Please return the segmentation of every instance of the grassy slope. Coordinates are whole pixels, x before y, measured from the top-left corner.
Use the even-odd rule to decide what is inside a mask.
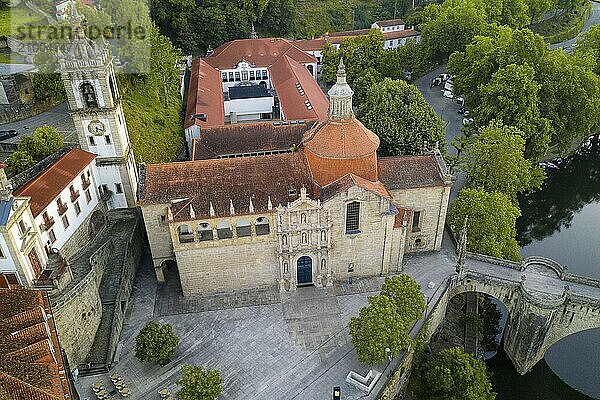
[[[19,26],[23,26],[31,23],[42,22],[44,18],[34,13],[27,8],[17,7],[11,7],[11,8],[0,10],[0,36],[7,36],[12,33],[17,35],[16,28]]]
[[[296,36],[301,37],[309,37],[327,32],[329,32],[352,29],[352,7],[364,0],[298,0],[296,2],[298,13],[296,31]]]
[[[173,87],[170,93],[170,101],[169,108],[165,109],[163,99],[158,94],[158,88],[148,83],[135,85],[127,90],[123,96],[123,102],[129,133],[137,160],[149,163],[167,162],[173,160],[181,149],[184,142],[183,130],[180,113],[182,103],[177,88]]]

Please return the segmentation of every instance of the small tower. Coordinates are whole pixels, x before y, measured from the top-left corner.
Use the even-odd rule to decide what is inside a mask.
[[[257,39],[258,37],[258,35],[255,29],[254,24],[253,22],[251,25],[251,28],[250,39]]]
[[[68,103],[81,148],[97,155],[98,182],[100,192],[106,197],[108,209],[134,207],[136,202],[138,178],[133,151],[130,141],[114,70],[113,59],[106,45],[101,46],[86,37],[81,23],[82,19],[73,6],[71,22],[73,26],[74,39],[59,51],[60,72],[67,93]]]
[[[352,101],[353,92],[346,80],[345,66],[342,59],[340,59],[337,75],[337,83],[330,89],[328,93],[330,100],[329,119],[348,119],[353,116]]]

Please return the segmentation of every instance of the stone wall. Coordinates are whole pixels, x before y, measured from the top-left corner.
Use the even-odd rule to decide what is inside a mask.
[[[51,299],[56,324],[62,346],[68,358],[70,365],[76,366],[84,360],[91,348],[102,317],[102,308],[100,295],[98,290],[102,277],[104,266],[111,256],[113,247],[110,241],[98,249],[90,259],[91,270],[81,281],[64,292]]]
[[[409,221],[408,235],[406,248],[406,252],[435,251],[440,250],[441,246],[444,229],[444,225],[447,211],[450,188],[446,186],[431,187],[410,189],[398,189],[390,191],[395,203],[403,207],[407,207],[420,212],[420,225],[418,229],[412,229],[411,225],[413,221]]]
[[[166,216],[167,204],[160,204],[156,205],[142,205],[141,208],[143,216],[144,225],[146,230],[155,269],[157,272],[157,278],[159,282],[164,282],[164,276],[161,269],[161,264],[166,260],[171,260],[175,261],[175,256],[169,226],[164,220]]]
[[[82,223],[79,227],[62,247],[59,252],[65,259],[69,259],[79,251],[89,245],[91,241],[90,232],[90,222],[93,214],[97,211],[106,212],[103,202],[99,202]]]

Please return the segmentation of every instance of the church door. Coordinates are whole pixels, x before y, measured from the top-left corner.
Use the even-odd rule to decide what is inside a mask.
[[[297,262],[297,285],[303,285],[312,284],[312,259],[308,256],[304,256],[299,258]]]

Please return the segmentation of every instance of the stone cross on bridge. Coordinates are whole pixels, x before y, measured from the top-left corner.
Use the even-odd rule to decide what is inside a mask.
[[[487,294],[496,298],[505,305],[509,313],[504,334],[504,348],[520,374],[525,374],[543,357],[547,349],[560,339],[577,332],[594,328],[600,328],[600,280],[592,279],[569,274],[565,267],[549,259],[541,257],[530,257],[519,263],[494,258],[471,253],[467,253],[466,261],[462,272],[449,278],[447,292],[439,304],[445,312],[445,306],[452,297],[460,293],[475,292]]]

